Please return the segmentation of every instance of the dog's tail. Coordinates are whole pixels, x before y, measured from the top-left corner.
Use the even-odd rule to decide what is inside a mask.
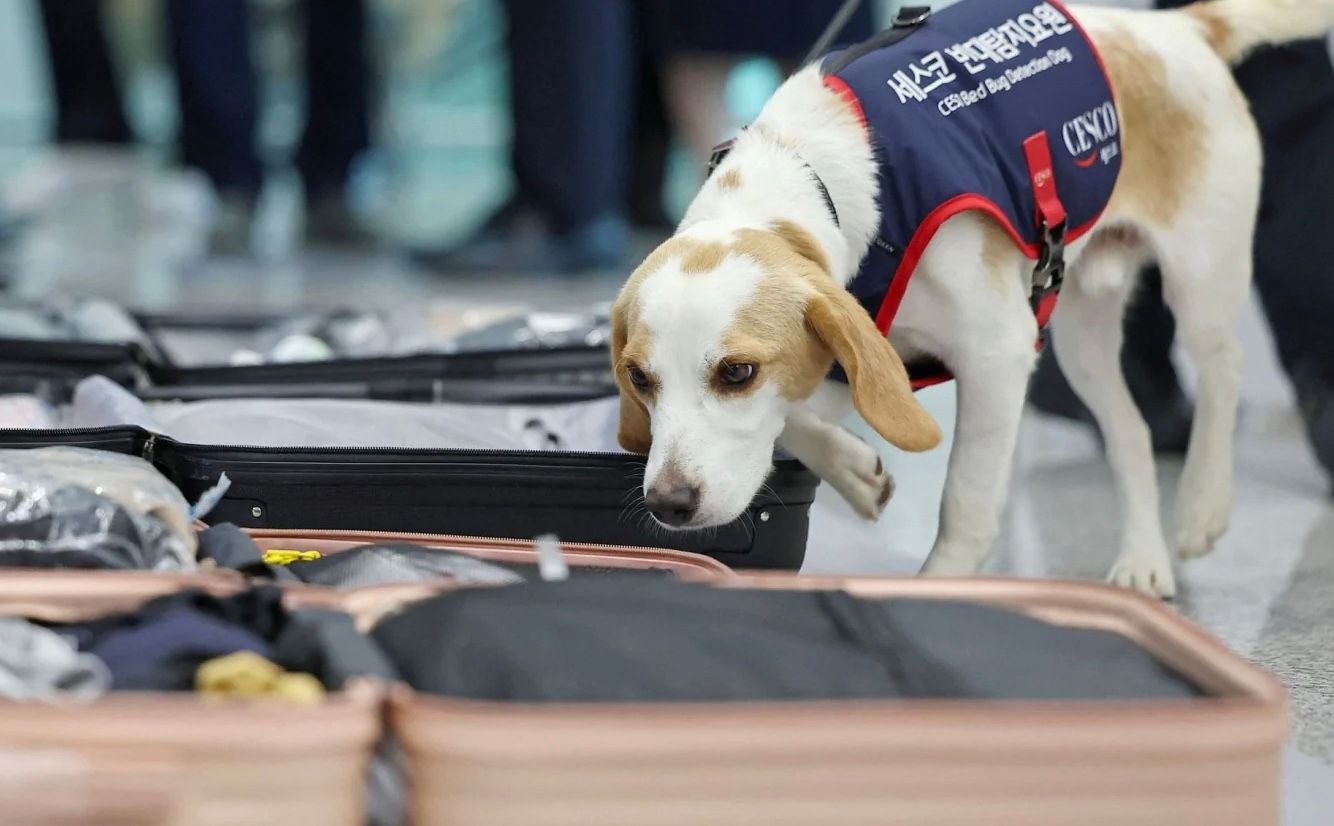
[[[1210,0],[1185,7],[1184,12],[1198,21],[1209,44],[1230,64],[1237,64],[1256,48],[1264,45],[1325,36],[1334,26],[1334,0]]]

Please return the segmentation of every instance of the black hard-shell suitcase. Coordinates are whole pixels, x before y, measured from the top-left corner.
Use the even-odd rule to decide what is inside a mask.
[[[77,430],[0,430],[0,448],[76,446],[136,455],[150,461],[193,502],[225,473],[232,485],[206,520],[250,528],[406,532],[520,539],[550,532],[569,542],[666,548],[703,553],[735,568],[799,569],[805,556],[809,516],[819,479],[793,459],[780,459],[766,489],[740,519],[724,528],[701,532],[669,532],[657,526],[637,503],[643,458],[613,453],[407,449],[228,447],[181,443],[136,427]]]
[[[153,358],[138,344],[0,338],[0,394],[41,392],[45,394],[63,395],[78,381],[91,375],[102,375],[123,386],[135,386],[145,383],[153,366]]]

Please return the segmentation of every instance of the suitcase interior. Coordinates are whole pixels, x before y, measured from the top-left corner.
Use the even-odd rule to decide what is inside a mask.
[[[230,826],[237,823],[304,822],[356,826],[365,820],[365,770],[380,733],[384,686],[360,680],[330,694],[317,706],[296,706],[284,703],[215,702],[188,692],[114,692],[89,703],[0,702],[7,780],[0,788],[6,823],[180,824],[191,826]],[[228,571],[177,575],[137,572],[16,571],[0,571],[0,614],[57,623],[74,622],[136,609],[148,600],[187,589],[199,589],[222,597],[244,589],[245,579]]]
[[[639,824],[650,826],[703,822],[792,826],[827,821],[835,811],[838,823],[913,826],[974,826],[981,823],[1022,823],[1026,826],[1278,826],[1281,750],[1286,731],[1286,695],[1277,681],[1156,601],[1101,585],[1035,581],[808,578],[779,574],[742,574],[718,583],[722,588],[839,589],[868,598],[958,600],[1010,608],[1057,624],[1107,630],[1127,636],[1208,693],[1199,699],[1086,703],[907,700],[790,703],[540,704],[450,699],[399,689],[391,694],[391,723],[408,753],[416,823]]]

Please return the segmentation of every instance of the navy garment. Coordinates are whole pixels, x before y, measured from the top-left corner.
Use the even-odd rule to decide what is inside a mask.
[[[254,143],[259,110],[256,73],[251,54],[250,15],[247,0],[169,0],[166,7],[177,81],[181,126],[180,138],[183,163],[201,169],[219,189],[255,195],[262,184],[263,168]],[[355,157],[369,146],[369,133],[371,69],[365,41],[367,24],[364,0],[307,0],[302,6],[305,35],[306,125],[295,161],[310,199],[340,195]]]
[[[965,0],[933,15],[909,34],[894,28],[863,45],[829,55],[825,60],[826,84],[858,108],[870,133],[880,165],[881,239],[849,287],[887,333],[917,261],[942,222],[966,210],[980,210],[996,218],[1028,257],[1037,259],[1042,238],[1039,217],[1042,205],[1054,225],[1067,212],[1069,242],[1091,229],[1111,197],[1120,169],[1119,120],[1111,87],[1095,47],[1060,3],[1031,0]],[[1041,198],[1054,185],[1055,200]]]
[[[600,0],[505,0],[513,135],[511,158],[517,201],[534,206],[559,234],[575,231],[600,218],[620,216],[627,194],[626,174],[631,118],[630,100],[633,63],[632,7],[629,3]]]
[[[39,5],[47,44],[56,112],[55,136],[58,143],[84,143],[126,144],[131,141],[132,135],[123,111],[121,90],[114,69],[105,32],[102,0],[41,0]]]
[[[774,0],[641,0],[647,22],[647,43],[658,57],[707,54],[728,56],[759,54],[783,62],[798,61],[806,55],[842,5],[842,0],[783,0],[781,13],[775,13]],[[853,43],[870,36],[874,30],[874,4],[863,2],[840,33],[839,43]]]
[[[189,591],[153,599],[136,611],[56,629],[75,640],[81,650],[104,659],[112,673],[114,690],[192,690],[196,669],[209,659],[248,649],[276,662],[273,644],[288,628],[290,616],[282,604],[282,593],[277,587],[263,586],[228,597],[215,597],[203,592]]]
[[[178,607],[148,616],[141,622],[106,634],[87,650],[105,663],[112,674],[112,687],[116,690],[188,690],[193,687],[195,671],[208,660],[242,651],[250,651],[268,659],[273,660],[272,649],[266,642],[248,629],[186,607]]]

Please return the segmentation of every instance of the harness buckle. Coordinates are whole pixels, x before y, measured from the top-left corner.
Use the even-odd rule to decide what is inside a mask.
[[[1052,228],[1044,219],[1041,223],[1042,239],[1038,259],[1033,272],[1030,301],[1035,311],[1046,296],[1052,293],[1058,293],[1062,287],[1066,266],[1065,255],[1067,222],[1063,221]]]
[[[932,14],[932,7],[924,5],[918,6],[905,6],[899,10],[892,24],[892,28],[911,28],[925,23]]]

